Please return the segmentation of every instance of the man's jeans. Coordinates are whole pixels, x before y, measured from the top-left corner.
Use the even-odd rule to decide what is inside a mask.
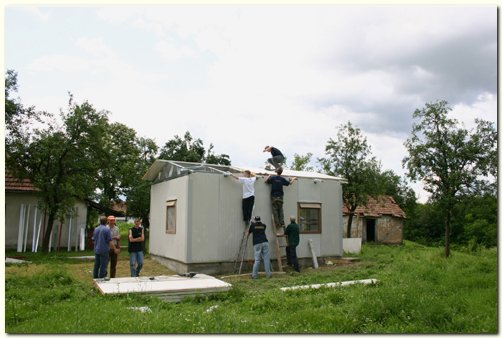
[[[278,169],[282,164],[284,160],[284,157],[280,155],[276,155],[271,158],[270,157],[267,161],[275,167],[275,169]]]
[[[94,263],[93,278],[105,278],[107,274],[107,267],[109,259],[109,252],[107,251],[106,253],[102,254],[95,254]]]
[[[143,266],[144,262],[144,258],[142,250],[137,252],[131,252],[129,253],[130,257],[130,267],[131,277],[138,277]]]
[[[261,258],[263,258],[265,270],[266,277],[270,277],[271,276],[270,265],[270,259],[269,244],[268,242],[265,242],[254,245],[254,253],[255,261],[253,266],[252,277],[254,279],[258,277],[258,272]]]

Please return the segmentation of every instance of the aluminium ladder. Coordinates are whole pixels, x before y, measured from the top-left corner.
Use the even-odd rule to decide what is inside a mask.
[[[238,253],[234,262],[234,273],[237,272],[239,273],[237,274],[241,274],[244,258],[246,254],[248,238],[248,234],[249,226],[246,226],[240,244]],[[240,261],[240,265],[237,271],[237,266]]]

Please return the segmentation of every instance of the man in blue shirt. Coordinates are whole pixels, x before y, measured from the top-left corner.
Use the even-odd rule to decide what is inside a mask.
[[[283,186],[288,186],[296,180],[296,177],[291,178],[288,180],[281,176],[283,169],[279,167],[276,171],[277,175],[268,176],[264,182],[271,185],[271,190],[272,212],[275,225],[278,231],[278,235],[282,235],[284,230],[285,223],[284,219],[283,206],[283,197],[284,195]]]
[[[115,249],[115,247],[112,243],[111,233],[109,228],[106,226],[107,222],[107,217],[103,215],[100,219],[100,225],[94,229],[92,239],[94,243],[94,248],[95,258],[94,263],[93,278],[102,278],[106,277],[107,273],[107,268],[109,257],[109,252],[111,249]]]

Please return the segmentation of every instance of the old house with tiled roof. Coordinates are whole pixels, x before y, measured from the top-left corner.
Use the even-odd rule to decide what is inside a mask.
[[[15,249],[19,252],[28,252],[35,251],[41,247],[43,235],[46,227],[46,218],[39,204],[40,194],[37,188],[31,183],[29,179],[19,179],[6,170],[5,177],[5,249]],[[85,238],[85,231],[87,212],[87,205],[82,201],[77,201],[74,207],[74,212],[66,217],[62,222],[55,223],[53,228],[51,240],[51,249],[55,250],[62,247],[76,250],[81,247],[83,233]]]
[[[357,207],[353,217],[350,237],[355,238],[362,238],[362,242],[371,242],[389,244],[402,244],[403,240],[403,234],[404,220],[406,216],[404,212],[395,201],[392,196],[383,195],[376,198],[369,198],[367,205]],[[349,216],[348,210],[344,205],[343,209],[344,237],[347,237],[347,224]]]

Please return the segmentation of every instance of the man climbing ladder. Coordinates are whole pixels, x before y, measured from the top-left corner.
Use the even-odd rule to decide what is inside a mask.
[[[281,175],[283,171],[282,168],[276,170],[277,175],[266,176],[265,183],[266,183],[271,185],[271,198],[273,219],[276,229],[278,235],[284,234],[284,229],[285,225],[283,209],[283,197],[284,195],[283,186],[288,186],[296,180],[296,176],[287,180],[283,177]]]

